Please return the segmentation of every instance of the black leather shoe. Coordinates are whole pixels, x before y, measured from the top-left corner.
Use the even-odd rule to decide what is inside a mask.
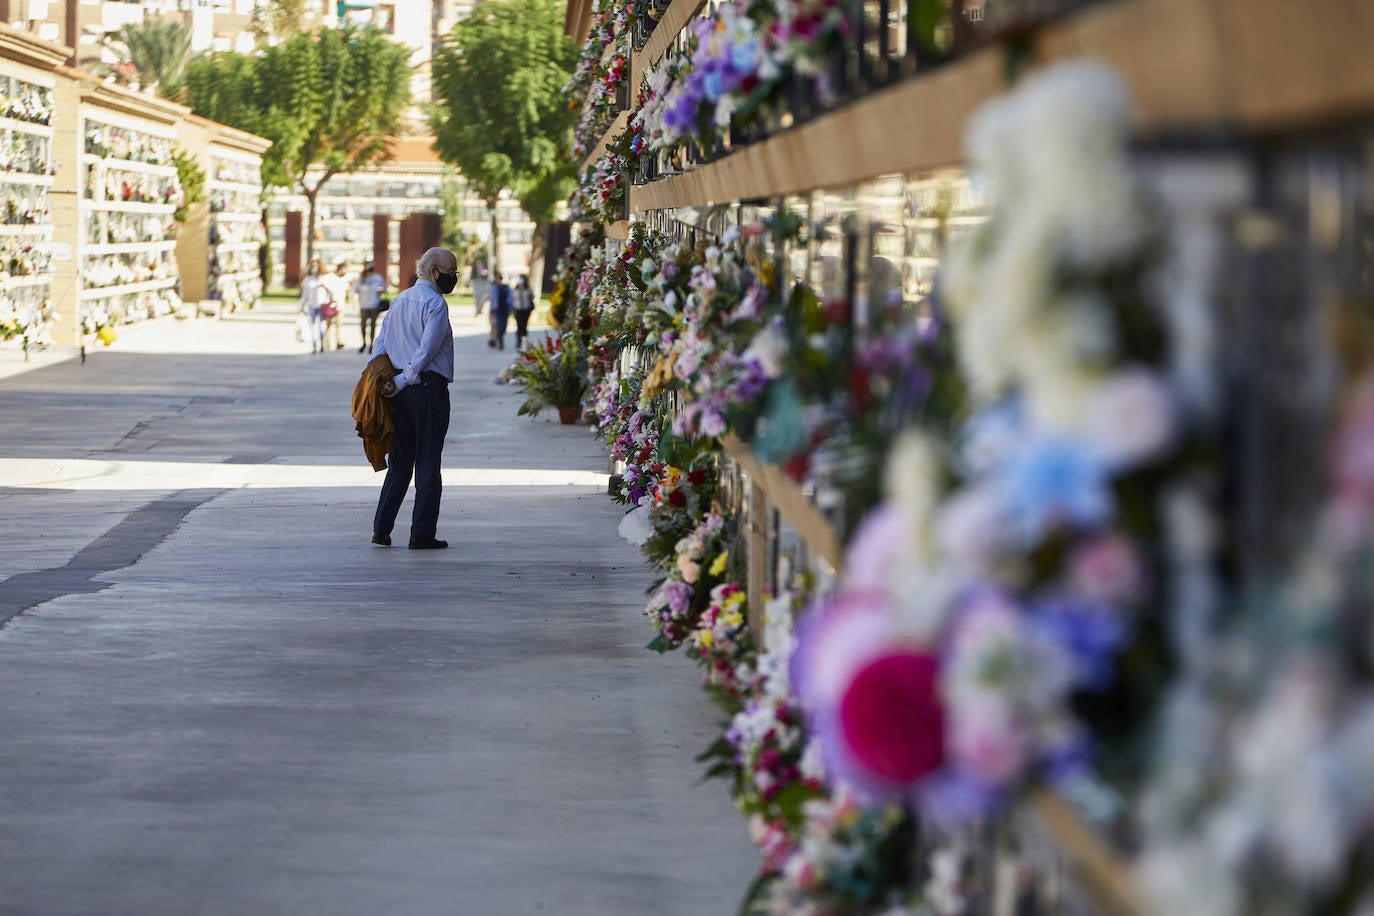
[[[421,538],[411,537],[408,546],[410,550],[433,549],[445,549],[449,546],[447,541],[433,538]]]
[[[371,544],[388,547],[391,546],[391,540],[390,536],[373,533],[371,539]]]

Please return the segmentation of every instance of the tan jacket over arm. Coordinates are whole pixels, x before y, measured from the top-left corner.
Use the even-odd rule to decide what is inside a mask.
[[[356,423],[357,435],[362,438],[365,455],[375,471],[387,470],[385,456],[389,453],[394,429],[390,403],[382,394],[383,386],[392,381],[397,372],[386,354],[381,354],[373,358],[364,369],[354,389],[352,397],[352,416]]]

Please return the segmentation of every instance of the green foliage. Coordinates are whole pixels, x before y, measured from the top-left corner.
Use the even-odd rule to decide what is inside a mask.
[[[187,74],[188,102],[197,114],[271,139],[274,145],[264,156],[264,182],[275,185],[299,184],[311,194],[318,189],[304,186],[305,173],[313,166],[324,166],[328,177],[385,159],[388,137],[398,132],[402,112],[409,101],[409,52],[376,28],[324,29],[314,34],[300,34],[255,56],[227,53],[195,61]]]
[[[459,22],[434,58],[434,84],[439,101],[432,115],[437,147],[445,160],[456,164],[480,198],[492,203],[503,189],[511,189],[535,221],[552,220],[555,205],[570,193],[576,178],[570,150],[574,114],[562,92],[578,59],[578,48],[563,33],[564,6],[556,0],[510,0],[505,3],[480,5],[471,16]]]
[[[307,0],[255,0],[249,30],[260,43],[274,44],[302,30],[308,21]]]
[[[102,41],[103,46],[115,54],[121,62],[132,66],[134,73],[130,74],[121,69],[104,66],[100,68],[125,83],[135,82],[144,88],[152,89],[164,97],[180,101],[184,91],[184,74],[193,55],[191,46],[192,33],[189,27],[178,22],[158,19],[145,19],[140,22],[125,24],[118,32]]]
[[[517,411],[518,415],[537,415],[544,407],[579,406],[586,383],[584,358],[576,334],[569,333],[562,336],[556,344],[532,345],[520,355],[510,369],[513,383],[524,389],[526,400]]]
[[[182,205],[174,212],[174,220],[179,223],[185,223],[190,205],[207,200],[205,189],[206,174],[194,158],[181,149],[176,149],[174,160],[184,197]]]
[[[299,187],[310,202],[310,230],[306,242],[313,253],[315,197],[330,177],[387,159],[389,137],[398,134],[402,114],[410,99],[408,50],[375,27],[351,28],[323,29],[311,34],[299,33],[253,57],[229,53],[196,62],[187,76],[188,102],[197,114],[262,136],[274,141],[263,160],[264,184]],[[305,179],[314,166],[324,170],[313,186]]]

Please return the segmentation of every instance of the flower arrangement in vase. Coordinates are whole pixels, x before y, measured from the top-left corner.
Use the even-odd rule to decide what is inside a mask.
[[[517,414],[535,416],[546,408],[552,407],[558,410],[561,423],[568,424],[575,422],[580,410],[581,397],[586,386],[584,370],[581,365],[582,350],[575,333],[568,333],[556,338],[546,337],[542,345],[534,345],[523,351],[511,368],[512,381],[524,390],[526,399],[519,409]]]

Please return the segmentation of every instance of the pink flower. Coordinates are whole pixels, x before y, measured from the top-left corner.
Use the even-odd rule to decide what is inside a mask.
[[[678,555],[676,564],[683,580],[689,584],[695,584],[699,577],[699,565],[688,555],[684,553]]]
[[[1121,607],[1129,607],[1144,599],[1147,587],[1146,573],[1139,552],[1128,539],[1118,534],[1108,534],[1093,538],[1075,549],[1069,558],[1068,565],[1069,584],[1077,593],[1091,601]]]
[[[860,524],[848,547],[845,560],[846,582],[851,589],[860,590],[887,591],[893,569],[908,561],[913,537],[913,527],[899,508],[891,503],[884,503],[868,514]]]
[[[899,650],[873,660],[856,672],[841,700],[839,711],[841,732],[851,759],[877,780],[898,785],[912,785],[939,768],[944,762],[944,714],[937,695],[937,663],[933,657],[917,652]]]
[[[998,703],[974,703],[960,706],[952,716],[949,740],[951,757],[972,773],[995,784],[1006,784],[1016,778],[1025,768],[1029,755],[1028,743],[1008,708]]]

